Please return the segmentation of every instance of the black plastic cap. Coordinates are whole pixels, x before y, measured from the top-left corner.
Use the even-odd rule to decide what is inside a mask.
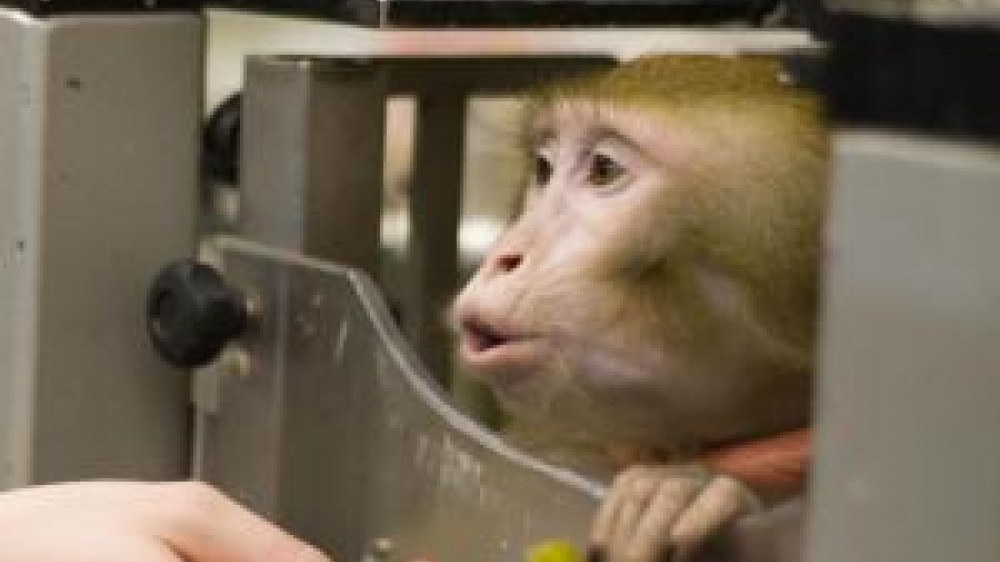
[[[237,291],[229,287],[214,268],[191,260],[183,260],[171,264],[162,269],[153,282],[147,301],[147,329],[153,345],[168,363],[181,368],[191,368],[206,365],[216,358],[225,345],[244,331],[247,323],[247,313],[243,296]]]

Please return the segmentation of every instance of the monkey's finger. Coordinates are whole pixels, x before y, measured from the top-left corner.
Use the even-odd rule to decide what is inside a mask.
[[[760,502],[748,487],[734,478],[722,475],[713,479],[675,523],[670,534],[670,540],[677,552],[675,559],[680,560],[688,559],[708,538],[740,516],[756,510],[760,508]]]
[[[592,550],[607,546],[610,541],[613,524],[621,507],[622,503],[619,498],[624,493],[620,488],[620,481],[626,474],[622,474],[615,478],[607,494],[601,504],[590,528],[588,540]]]
[[[607,546],[612,562],[616,562],[619,558],[618,553],[623,552],[627,549],[631,541],[635,529],[638,525],[648,502],[630,498],[624,502],[621,509],[618,514],[618,518],[613,523],[610,542]]]
[[[672,529],[698,495],[704,484],[701,479],[668,479],[661,482],[654,497],[632,531],[629,541],[623,547],[627,560],[644,562],[662,560],[671,547]]]
[[[616,527],[616,523],[620,518],[620,512],[631,497],[635,497],[639,482],[646,480],[645,476],[648,471],[647,467],[637,466],[620,473],[613,481],[609,491],[598,511],[590,530],[589,541],[592,547],[606,547],[611,543],[613,534]]]
[[[663,471],[656,467],[637,469],[638,476],[632,479],[628,484],[622,506],[618,513],[618,518],[612,523],[614,527],[610,546],[612,553],[621,552],[631,543],[635,530],[639,525],[644,513],[656,494],[664,478]]]

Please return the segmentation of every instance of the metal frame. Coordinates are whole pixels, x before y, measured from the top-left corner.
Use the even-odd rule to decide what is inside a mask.
[[[168,258],[192,253],[202,84],[202,18],[194,15],[97,16],[38,19],[0,8],[0,171],[0,409],[0,488],[58,480],[103,477],[162,479],[185,477],[189,472],[188,377],[163,366],[145,339],[143,296],[152,273]]]

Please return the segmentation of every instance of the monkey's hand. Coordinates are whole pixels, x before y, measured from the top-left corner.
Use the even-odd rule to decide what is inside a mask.
[[[760,508],[761,503],[747,486],[730,476],[713,474],[701,465],[636,465],[626,469],[616,477],[591,529],[589,560],[605,562],[661,562],[665,560],[685,560],[694,553],[712,536],[735,519]]]

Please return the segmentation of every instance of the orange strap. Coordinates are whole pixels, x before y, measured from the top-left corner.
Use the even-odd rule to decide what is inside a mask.
[[[811,429],[805,428],[770,437],[743,443],[710,452],[702,457],[701,461],[714,471],[732,476],[746,484],[756,492],[766,498],[783,498],[801,493],[804,489],[811,453]]]

